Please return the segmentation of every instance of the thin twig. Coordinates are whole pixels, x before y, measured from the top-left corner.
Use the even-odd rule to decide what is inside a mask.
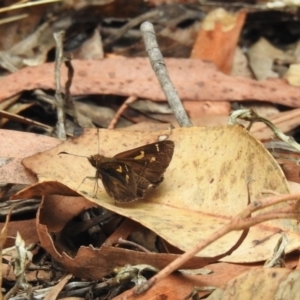
[[[22,116],[18,115],[2,110],[0,110],[0,116],[4,118],[25,124],[31,125],[44,129],[47,133],[52,134],[54,130],[54,128],[45,124],[33,120]]]
[[[64,102],[63,95],[62,97],[60,78],[61,80],[61,74],[60,70],[61,66],[64,61],[63,52],[63,43],[64,31],[59,31],[61,32],[54,33],[54,38],[56,42],[56,48],[55,69],[55,87],[56,89],[55,96],[57,107],[57,119],[58,117],[57,126],[57,137],[62,140],[66,139],[65,121]]]
[[[146,49],[153,69],[157,77],[165,95],[174,114],[178,122],[181,127],[189,127],[193,125],[189,118],[175,89],[171,81],[162,55],[160,51],[158,46],[154,29],[153,25],[149,22],[145,22],[141,24],[141,29]]]
[[[68,75],[68,78],[65,84],[65,100],[66,106],[71,112],[77,125],[79,125],[79,119],[77,110],[73,99],[71,95],[70,89],[72,84],[72,82],[74,75],[74,69],[71,61],[71,57],[65,57],[65,65],[67,68],[68,72],[67,77]]]
[[[51,3],[63,1],[61,0],[45,0],[43,1],[33,1],[25,3],[17,4],[12,5],[4,7],[5,8],[0,8],[0,13],[17,9],[39,5]]]
[[[126,100],[121,106],[116,113],[114,117],[111,121],[108,127],[108,129],[113,129],[117,123],[122,114],[127,108],[129,105],[137,100],[137,97],[133,96],[131,96],[126,99]]]
[[[105,39],[103,43],[105,47],[107,47],[111,45],[123,36],[131,29],[143,22],[147,20],[159,17],[159,11],[157,10],[152,10],[154,11],[147,12],[144,14],[140,15],[137,17],[132,19],[122,27],[117,30],[115,34],[110,36],[106,39]]]
[[[266,198],[253,202],[227,224],[215,232],[207,239],[198,243],[197,245],[180,256],[145,283],[138,286],[133,290],[136,295],[144,292],[151,288],[154,284],[181,267],[185,263],[210,244],[232,231],[243,230],[250,227],[269,220],[282,218],[297,219],[299,220],[300,214],[296,208],[298,204],[290,205],[285,208],[274,209],[271,211],[263,213],[254,217],[249,217],[249,215],[256,211],[282,202],[286,202],[290,200],[299,201],[300,199],[300,193],[290,194]]]
[[[300,152],[300,145],[295,141],[293,137],[289,136],[286,135],[275,126],[272,122],[265,118],[259,115],[255,112],[253,110],[247,109],[241,109],[233,112],[230,117],[228,124],[238,124],[237,120],[235,119],[239,118],[250,122],[250,123],[247,129],[250,130],[251,127],[254,122],[263,122],[266,126],[270,128],[277,137],[283,141],[288,144],[299,152]]]
[[[131,241],[125,240],[123,238],[119,238],[118,240],[118,244],[123,245],[131,246],[136,248],[142,251],[142,252],[151,253],[153,253],[144,247],[138,244]]]
[[[28,14],[21,14],[19,15],[10,17],[4,18],[0,20],[0,25],[16,21],[21,19],[29,17],[28,16]]]

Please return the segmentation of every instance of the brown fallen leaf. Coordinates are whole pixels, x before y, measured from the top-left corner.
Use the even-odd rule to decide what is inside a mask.
[[[1,165],[0,166],[0,182],[6,183],[25,184],[31,184],[37,182],[36,177],[30,172],[22,167],[21,162],[22,159],[27,156],[50,149],[62,142],[54,138],[49,137],[32,133],[26,133],[26,135],[22,132],[7,130],[0,130],[0,143],[2,146],[0,150]]]
[[[8,281],[14,282],[16,279],[13,268],[11,266],[12,255],[16,252],[11,252],[11,253],[3,255],[3,257],[5,260],[2,264],[2,269],[3,277]],[[26,272],[26,280],[29,282],[36,282],[37,280],[37,273],[36,269],[40,268],[36,265],[32,265],[32,270]],[[50,281],[52,277],[52,275],[51,270],[39,270],[38,273],[38,279],[41,280],[46,281]]]
[[[251,270],[241,275],[230,280],[223,289],[219,289],[212,293],[207,299],[210,300],[236,300],[241,299],[241,294],[244,300],[257,299],[297,299],[298,297],[300,285],[299,281],[300,275],[300,271],[296,270],[291,270],[284,268],[274,268],[262,269],[260,268]]]
[[[212,63],[189,59],[174,59],[170,58],[165,60],[171,78],[182,100],[186,100],[237,101],[253,99],[260,101],[269,101],[293,107],[300,107],[300,101],[299,88],[288,85],[284,80],[268,80],[259,82],[246,78],[228,76],[220,72]],[[157,101],[165,101],[165,97],[150,66],[148,58],[123,58],[121,59],[111,59],[83,61],[76,60],[72,61],[75,72],[71,90],[72,95],[99,94],[111,94],[127,96],[135,96]],[[32,68],[25,68],[3,78],[0,83],[0,102],[24,90],[41,89],[55,89],[53,76],[54,64],[48,63]],[[67,81],[67,70],[63,68],[61,74],[62,84]],[[188,80],[185,79],[188,73]]]
[[[115,300],[136,299],[143,300],[147,300],[152,297],[159,295],[166,295],[169,299],[176,300],[181,300],[189,294],[195,286],[204,288],[210,286],[220,288],[230,280],[253,269],[257,269],[258,265],[249,265],[233,264],[218,262],[220,263],[210,264],[205,266],[205,269],[212,271],[208,274],[196,275],[184,275],[178,272],[171,274],[157,283],[154,287],[145,294],[137,295],[133,297],[132,294],[132,290],[128,290],[113,299]],[[294,268],[297,263],[297,254],[287,258],[287,265],[289,269]],[[199,297],[204,296],[208,292],[199,292]],[[170,289],[166,289],[166,287],[171,287]]]
[[[87,176],[93,176],[96,172],[89,164],[86,158],[61,155],[57,154],[63,151],[87,156],[98,152],[98,136],[96,130],[86,130],[84,135],[76,139],[70,140],[49,151],[26,158],[23,162],[25,166],[37,174],[41,184],[34,186],[18,195],[23,197],[38,193],[47,194],[47,190],[43,190],[43,182],[50,182],[55,190],[55,182],[59,182],[93,202],[108,209],[138,222],[155,232],[173,245],[184,251],[193,247],[196,242],[204,239],[228,222],[229,218],[242,210],[247,204],[250,196],[250,201],[261,198],[265,189],[280,193],[289,193],[289,188],[282,172],[277,163],[266,149],[244,129],[238,126],[228,126],[226,127],[198,128],[182,128],[169,131],[148,133],[140,132],[113,131],[101,130],[100,135],[101,154],[111,156],[122,151],[155,141],[161,136],[165,136],[175,142],[175,150],[172,162],[166,172],[164,182],[155,190],[150,190],[144,200],[125,205],[115,205],[113,200],[108,196],[100,181],[97,196],[93,198],[94,181],[86,179],[82,184],[83,179]],[[281,230],[285,231],[289,241],[287,252],[294,250],[300,245],[297,222],[293,220],[276,220],[257,226],[252,227],[246,239],[236,251],[224,260],[234,262],[253,262],[266,259],[272,251]],[[240,232],[232,232],[197,255],[202,256],[215,256],[225,252],[240,238]],[[247,188],[249,182],[250,195],[248,195]]]
[[[15,242],[15,239],[17,232],[21,232],[20,233],[24,238],[26,245],[28,245],[32,243],[36,243],[39,241],[35,225],[36,221],[35,219],[30,219],[32,220],[11,221],[10,221],[8,229],[7,237],[5,245],[5,247],[10,247],[14,246]],[[5,225],[4,223],[0,223],[0,229],[2,229]]]
[[[53,196],[45,198],[37,214],[37,229],[41,245],[52,257],[63,265],[70,272],[77,277],[97,280],[113,272],[115,266],[122,266],[126,264],[131,264],[133,265],[141,263],[151,265],[161,269],[180,256],[177,254],[168,253],[142,252],[113,246],[118,242],[119,238],[127,239],[133,229],[137,228],[139,225],[135,222],[128,220],[110,235],[100,248],[92,246],[82,246],[78,249],[73,249],[72,241],[73,237],[63,234],[65,228],[69,221],[83,211],[87,209],[95,206],[95,204],[82,197],[72,198],[70,197]],[[195,257],[184,266],[187,268],[199,268],[205,266],[212,260],[208,258]],[[55,215],[55,222],[53,222],[53,215]]]

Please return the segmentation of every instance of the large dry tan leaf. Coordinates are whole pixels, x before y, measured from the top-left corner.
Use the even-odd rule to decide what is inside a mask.
[[[172,162],[166,172],[164,182],[155,190],[149,191],[145,199],[137,202],[116,206],[113,200],[106,193],[100,183],[96,198],[93,198],[94,181],[87,179],[82,183],[83,179],[87,176],[93,176],[95,171],[85,158],[57,154],[63,151],[87,156],[98,152],[98,136],[96,130],[86,130],[83,136],[66,142],[48,151],[24,159],[24,165],[38,175],[40,182],[51,181],[52,190],[55,189],[55,182],[60,182],[96,203],[110,210],[137,221],[154,231],[172,244],[183,250],[191,248],[197,241],[205,239],[212,233],[228,222],[228,219],[236,214],[246,206],[248,201],[247,184],[250,180],[250,197],[252,201],[263,196],[263,191],[272,190],[281,193],[289,193],[287,183],[281,170],[274,159],[257,140],[241,127],[237,126],[228,126],[224,127],[200,128],[182,128],[169,131],[151,133],[101,130],[100,135],[100,145],[101,153],[108,156],[112,156],[122,151],[155,141],[161,136],[165,135],[175,142],[175,150]],[[239,248],[225,261],[242,262],[250,262],[268,259],[279,237],[279,231],[284,230],[289,238],[288,252],[300,246],[297,222],[293,220],[277,220],[268,224],[268,226],[256,226],[251,229],[246,239]],[[197,255],[202,256],[216,256],[230,249],[240,236],[240,232],[233,232],[212,245]],[[46,193],[42,184],[25,191],[22,196],[37,193]]]

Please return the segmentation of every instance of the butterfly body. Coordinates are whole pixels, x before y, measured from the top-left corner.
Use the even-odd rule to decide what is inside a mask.
[[[96,179],[101,179],[106,192],[117,202],[131,202],[143,198],[147,189],[150,187],[155,187],[163,181],[163,175],[172,158],[174,150],[174,142],[170,141],[162,141],[146,145],[120,153],[112,157],[108,157],[98,154],[90,156],[88,159],[91,164],[96,170]]]

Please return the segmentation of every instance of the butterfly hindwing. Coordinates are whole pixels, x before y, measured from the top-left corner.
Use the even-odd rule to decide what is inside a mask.
[[[111,197],[117,201],[125,201],[123,202],[131,201],[136,197],[137,191],[137,184],[135,178],[134,173],[130,167],[123,163],[119,162],[105,162],[100,165],[102,166],[97,170],[96,178],[97,177],[101,178],[104,187],[106,191]]]

